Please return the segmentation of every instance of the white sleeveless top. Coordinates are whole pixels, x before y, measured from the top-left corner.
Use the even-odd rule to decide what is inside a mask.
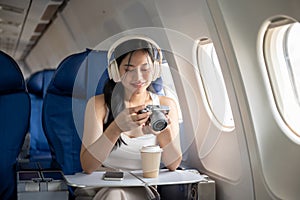
[[[122,133],[121,132],[121,136],[124,141],[127,145],[123,144],[115,150],[112,151],[108,157],[103,163],[104,166],[123,170],[138,170],[142,168],[141,163],[140,150],[143,146],[148,145],[152,145],[157,144],[156,136],[152,134],[148,134],[133,138],[128,137],[126,134]],[[152,100],[152,104],[155,105],[160,105],[159,98],[156,94],[149,92]],[[141,131],[139,126],[137,131]]]

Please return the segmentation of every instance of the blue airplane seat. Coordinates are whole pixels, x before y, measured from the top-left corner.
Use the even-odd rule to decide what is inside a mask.
[[[70,55],[60,63],[49,85],[44,99],[42,116],[42,120],[44,131],[49,143],[51,152],[53,158],[60,166],[64,174],[73,174],[82,171],[80,160],[81,139],[83,132],[84,114],[86,104],[89,98],[93,96],[97,93],[98,84],[104,84],[109,75],[104,75],[103,73],[107,66],[106,56],[106,52],[100,52],[87,49],[86,51]]]
[[[31,161],[44,160],[51,160],[51,155],[47,139],[46,138],[42,126],[42,110],[43,100],[48,86],[55,71],[55,69],[47,69],[36,72],[29,77],[27,81],[27,89],[29,93],[31,100],[31,114],[29,130],[30,138],[30,142],[29,157]]]
[[[80,96],[73,97],[73,88],[77,74],[87,55],[87,52],[80,53],[71,55],[64,59],[59,65],[49,85],[44,99],[42,115],[42,121],[45,134],[49,142],[52,158],[58,163],[64,174],[72,174],[81,171],[80,159],[79,155],[80,153],[81,139],[80,131],[76,129],[73,118],[72,104],[73,98],[77,99],[77,103],[83,111],[85,100],[84,98],[85,94],[84,87],[81,91],[83,94],[78,93]],[[82,83],[82,88],[86,84]]]
[[[12,57],[1,51],[0,52],[0,61],[1,65],[0,82],[0,133],[1,137],[0,144],[0,200],[8,200],[17,199],[16,169],[17,158],[25,138],[25,136],[28,130],[30,115],[30,98],[26,89],[25,81],[22,73],[18,65]]]

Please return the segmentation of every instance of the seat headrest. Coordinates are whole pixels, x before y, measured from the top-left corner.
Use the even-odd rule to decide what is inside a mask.
[[[42,98],[43,97],[45,88],[43,87],[47,87],[49,82],[50,82],[51,77],[53,74],[55,70],[53,69],[44,69],[46,70],[38,71],[31,75],[27,81],[27,88],[29,93],[36,95]]]
[[[26,87],[25,88],[25,83],[23,75],[18,65],[12,57],[11,57],[7,54],[1,51],[0,52],[0,57],[1,69],[2,73],[0,73],[0,93],[11,93],[20,91],[24,91]]]
[[[96,94],[102,93],[102,88],[104,83],[108,80],[107,65],[107,51],[96,51],[88,49],[86,51],[79,53],[73,54],[64,59],[59,65],[48,88],[48,93],[65,96],[73,96],[79,98],[88,99]],[[99,83],[102,86],[98,87]]]
[[[87,95],[87,99],[88,99],[93,96],[103,93],[103,89],[105,84],[109,79],[107,68],[108,65],[107,60],[107,51],[93,51],[89,54],[88,59],[88,70],[87,87],[88,91]]]
[[[107,68],[103,73],[99,80],[95,94],[96,95],[103,94],[104,92],[104,87],[106,83],[109,79],[109,76]]]
[[[48,90],[47,92],[60,95],[67,96],[72,96],[74,83],[75,83],[75,80],[80,82],[81,83],[77,85],[81,87],[83,88],[77,88],[77,92],[80,93],[85,96],[85,75],[81,73],[79,79],[76,77],[79,69],[80,69],[82,65],[86,65],[86,58],[90,50],[87,49],[86,51],[79,53],[73,54],[64,59],[59,65],[53,78],[49,85]]]

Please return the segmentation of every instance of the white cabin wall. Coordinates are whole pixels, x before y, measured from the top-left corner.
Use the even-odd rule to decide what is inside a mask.
[[[294,140],[287,136],[288,132],[275,109],[273,98],[269,95],[271,90],[267,80],[263,79],[267,77],[265,67],[261,61],[262,57],[258,52],[262,52],[259,31],[268,18],[277,15],[285,15],[300,20],[299,14],[300,2],[292,0],[288,1],[260,0],[249,1],[229,0],[214,0],[212,1],[207,1],[217,28],[221,42],[220,51],[224,51],[226,59],[229,64],[229,70],[232,75],[233,82],[235,89],[238,94],[246,94],[237,96],[240,106],[240,110],[244,126],[248,144],[253,171],[255,194],[255,199],[298,199],[300,194],[299,188],[300,182],[299,175],[300,162],[298,158],[300,153],[299,138]]]
[[[164,28],[171,30],[166,31],[170,43],[171,49],[177,55],[174,59],[175,77],[179,74],[181,80],[175,83],[181,106],[185,108],[183,113],[184,123],[184,134],[192,134],[187,137],[195,139],[192,143],[188,140],[187,145],[189,145],[186,153],[188,154],[187,162],[191,167],[195,167],[214,178],[217,184],[217,199],[254,199],[254,194],[251,167],[244,129],[241,118],[239,104],[236,97],[236,92],[233,87],[231,76],[223,51],[218,51],[221,66],[224,73],[227,90],[229,93],[236,127],[234,131],[230,132],[222,132],[213,124],[204,107],[203,102],[202,88],[196,87],[199,83],[199,72],[196,65],[193,61],[195,52],[193,52],[196,40],[207,37],[211,39],[216,46],[220,46],[219,34],[205,1],[171,1],[156,2]],[[175,12],[169,12],[170,9]],[[187,150],[185,146],[183,150]]]

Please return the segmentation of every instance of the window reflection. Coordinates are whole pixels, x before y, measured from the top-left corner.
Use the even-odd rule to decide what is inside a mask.
[[[270,24],[265,34],[264,47],[265,61],[272,89],[275,102],[278,110],[282,118],[288,127],[296,134],[300,137],[300,125],[299,121],[300,115],[300,60],[299,52],[300,48],[300,40],[299,36],[300,32],[300,27],[298,22],[286,19],[276,20],[276,22]]]
[[[231,108],[221,69],[219,62],[213,43],[209,40],[202,40],[198,46],[198,64],[200,72],[201,78],[203,84],[208,107],[207,108],[208,113],[211,114],[212,120],[221,129],[230,131],[230,130],[234,129],[234,122]]]

